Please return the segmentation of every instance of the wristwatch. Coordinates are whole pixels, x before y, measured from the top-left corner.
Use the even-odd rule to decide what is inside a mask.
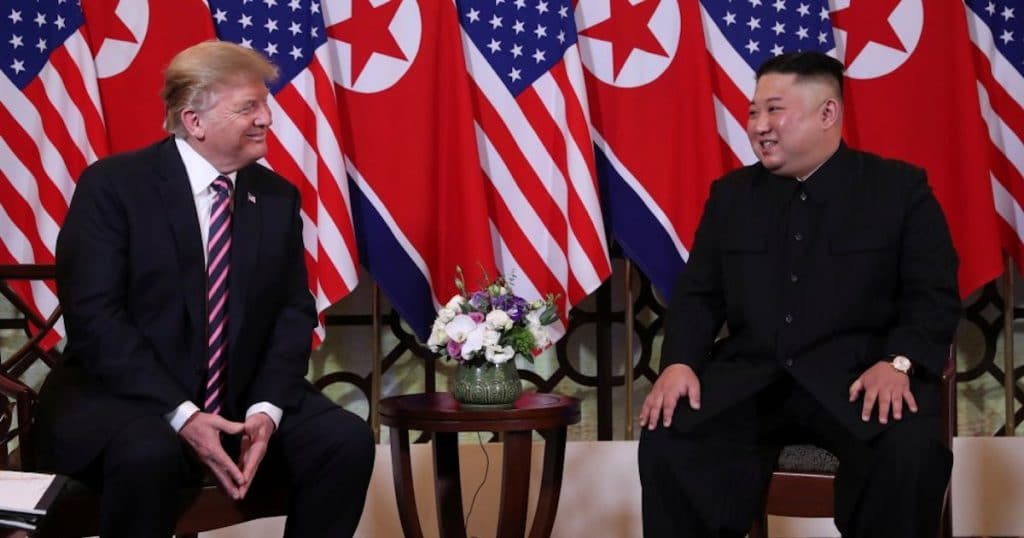
[[[902,373],[909,375],[911,373],[913,366],[912,362],[905,356],[901,355],[893,355],[890,363],[894,369]]]

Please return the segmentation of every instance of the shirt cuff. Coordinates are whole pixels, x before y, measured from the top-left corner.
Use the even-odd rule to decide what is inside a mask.
[[[254,414],[262,412],[269,416],[274,423],[275,427],[275,431],[278,428],[283,415],[283,410],[269,402],[263,401],[265,402],[258,402],[249,407],[245,415],[247,419]]]
[[[195,413],[199,412],[199,408],[193,402],[185,400],[174,410],[164,415],[175,432],[180,432],[180,430],[185,424]]]

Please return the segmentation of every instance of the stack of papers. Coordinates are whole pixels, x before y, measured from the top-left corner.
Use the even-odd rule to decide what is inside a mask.
[[[63,487],[66,480],[62,475],[8,471],[0,471],[0,527],[4,527],[34,530]]]

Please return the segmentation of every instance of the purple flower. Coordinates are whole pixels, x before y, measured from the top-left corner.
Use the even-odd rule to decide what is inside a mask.
[[[485,316],[482,312],[478,312],[474,311],[469,313],[468,316],[477,324],[481,323],[485,320]]]
[[[485,310],[490,304],[489,296],[486,292],[482,291],[477,291],[472,294],[469,301],[470,306],[475,310]]]
[[[524,299],[517,296],[512,296],[512,304],[506,309],[506,312],[515,323],[519,323],[529,311],[529,303]]]
[[[454,340],[450,340],[447,345],[447,354],[454,359],[458,360],[462,360],[461,355],[461,351],[462,345]]]

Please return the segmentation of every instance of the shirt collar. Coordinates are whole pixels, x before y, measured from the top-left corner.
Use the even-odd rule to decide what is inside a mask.
[[[237,171],[222,175],[217,169],[182,138],[175,136],[174,141],[185,167],[191,187],[193,196],[196,196],[208,188],[218,176],[226,176],[234,189]]]
[[[845,144],[841,141],[839,148],[825,161],[801,181],[796,180],[808,193],[812,200],[821,203],[826,202],[838,192],[842,185],[851,165],[845,157],[848,151]]]

